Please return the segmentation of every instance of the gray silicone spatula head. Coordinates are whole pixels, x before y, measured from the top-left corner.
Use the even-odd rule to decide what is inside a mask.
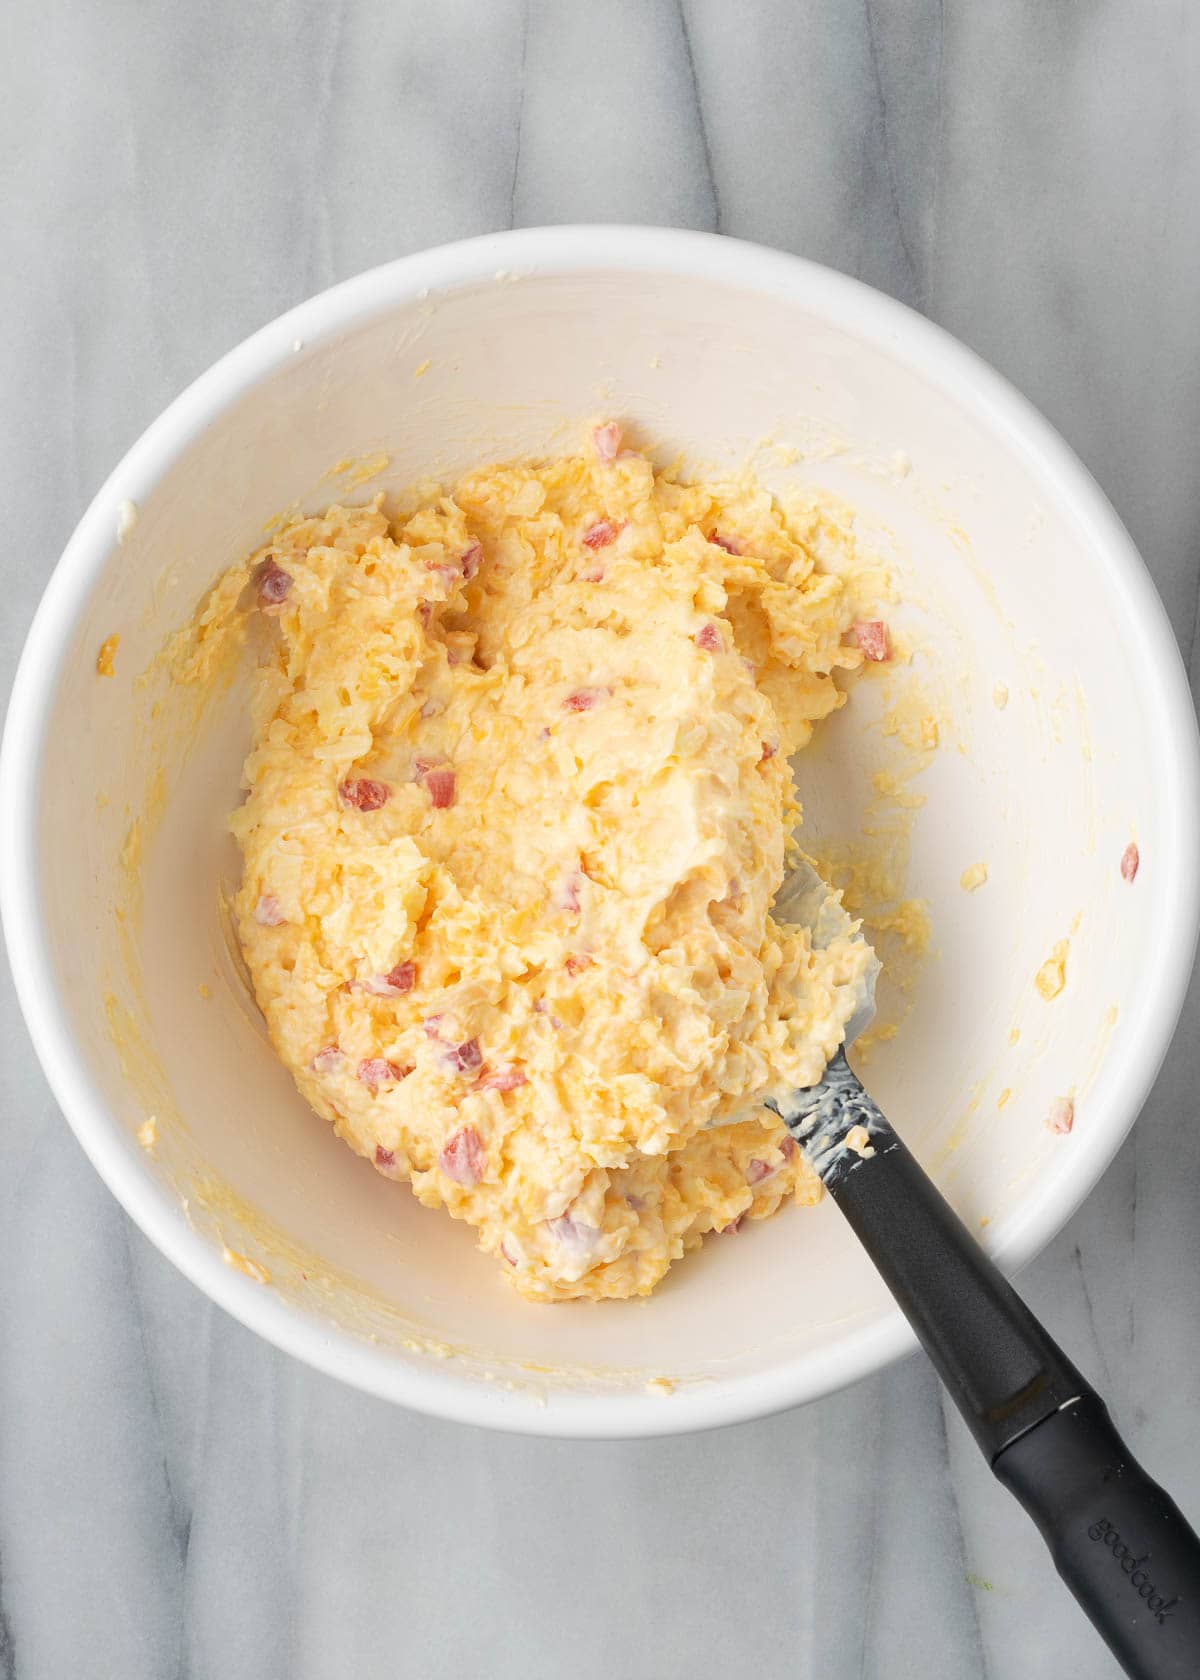
[[[808,860],[800,856],[791,869],[774,901],[773,914],[776,920],[806,927],[810,930],[813,946],[821,950],[843,935],[866,944],[861,922],[852,917],[843,905],[841,894],[827,884]],[[862,979],[859,1001],[846,1027],[843,1043],[848,1048],[870,1024],[875,1015],[875,987],[880,968],[879,958],[873,952],[871,961]]]

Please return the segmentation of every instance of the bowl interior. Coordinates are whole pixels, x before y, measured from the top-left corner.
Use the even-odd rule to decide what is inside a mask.
[[[907,1018],[863,1067],[878,1097],[968,1220],[1009,1257],[1025,1255],[1091,1184],[1133,1116],[1116,1070],[1140,1064],[1155,936],[1178,884],[1178,815],[1165,788],[1179,743],[1157,728],[1153,657],[1162,640],[1146,591],[1009,410],[968,389],[969,362],[841,283],[796,267],[790,285],[619,268],[492,275],[431,291],[404,277],[336,330],[312,310],[259,347],[262,369],[203,430],[184,425],[105,494],[83,539],[105,552],[80,598],[53,685],[37,794],[38,908],[58,1010],[82,1077],[109,1117],[80,1127],[111,1182],[188,1269],[243,1316],[331,1369],[434,1408],[510,1422],[549,1401],[542,1423],[624,1398],[656,1419],[670,1409],[642,1389],[652,1376],[674,1380],[678,1423],[736,1389],[743,1413],[832,1387],[897,1343],[891,1303],[832,1207],[791,1211],[689,1257],[648,1302],[546,1309],[518,1301],[474,1248],[471,1230],[423,1208],[350,1154],[306,1107],[274,1059],[231,954],[219,887],[237,868],[224,820],[237,801],[246,734],[244,672],[203,694],[170,688],[151,669],[168,633],[186,622],[208,586],[287,508],[315,509],[503,457],[570,448],[589,419],[615,414],[664,461],[680,456],[698,472],[755,467],[780,492],[824,490],[856,508],[860,541],[890,566],[896,601],[887,611],[912,661],[854,686],[849,703],[797,763],[810,843],[819,851],[866,839],[890,855],[903,894],[929,903],[930,953],[905,968]],[[936,720],[940,744],[881,814],[873,774],[904,771],[905,734],[924,717]],[[1068,941],[1065,989],[1045,1002],[1034,977],[1059,941]],[[1054,1136],[1043,1123],[1053,1098],[1072,1094],[1077,1108],[1073,1135]],[[267,1285],[219,1263],[224,1247],[267,1268]],[[94,674],[99,643],[120,634],[113,681]],[[137,500],[138,523],[117,541],[119,496]],[[1132,838],[1143,860],[1133,887],[1117,868]],[[153,1155],[135,1137],[149,1113],[158,1117]],[[959,876],[986,862],[987,884],[968,893]]]

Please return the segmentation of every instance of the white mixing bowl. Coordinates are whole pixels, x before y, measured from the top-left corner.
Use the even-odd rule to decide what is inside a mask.
[[[304,1105],[271,1052],[230,957],[217,884],[237,867],[223,823],[237,800],[246,729],[243,680],[210,695],[198,725],[193,692],[139,677],[221,571],[258,542],[270,517],[520,453],[566,448],[597,415],[619,416],[662,457],[731,467],[769,436],[758,465],[770,483],[822,485],[858,507],[862,536],[890,558],[899,604],[891,616],[916,657],[887,682],[918,684],[940,717],[942,745],[918,781],[907,883],[932,906],[933,950],[914,980],[911,1014],[865,1070],[886,1109],[1005,1267],[1021,1265],[1065,1222],[1109,1162],[1149,1090],[1177,1018],[1193,955],[1198,900],[1197,729],[1175,642],[1149,577],[1105,499],[1057,435],[999,377],[931,324],[854,281],[780,254],[694,233],[606,227],[505,233],[407,258],[338,287],[268,326],[205,374],[139,440],[102,489],[67,546],[31,631],[10,706],[2,768],[3,914],[21,1002],[48,1080],[94,1165],[141,1228],[211,1298],[280,1347],[364,1389],[449,1418],[533,1432],[615,1436],[678,1431],[751,1417],[818,1396],[877,1368],[911,1345],[908,1331],[832,1205],[789,1212],[689,1256],[648,1302],[534,1307],[511,1294],[464,1226],[425,1209],[350,1153]],[[866,681],[797,766],[814,833],[847,837],[860,821],[865,776],[890,748],[877,729],[881,687]],[[1034,989],[1037,967],[1066,938],[1066,987],[1051,1003]],[[1074,1092],[1077,1122],[1067,1137],[1043,1124],[1052,1099]],[[381,451],[387,468],[367,483],[342,463]],[[97,648],[120,633],[113,679],[96,675]],[[960,872],[983,860],[988,884],[965,893]],[[1135,838],[1142,866],[1130,885],[1118,865]],[[159,1141],[148,1151],[137,1133],[153,1112]]]

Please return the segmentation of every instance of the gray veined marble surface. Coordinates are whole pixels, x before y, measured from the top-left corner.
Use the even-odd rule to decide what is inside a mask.
[[[0,480],[4,517],[2,654],[9,671],[47,574],[84,504],[123,449],[186,382],[242,336],[313,291],[401,252],[516,223],[625,219],[712,228],[787,248],[857,275],[927,312],[996,363],[1059,425],[1109,492],[1149,561],[1194,675],[1200,552],[1200,10],[1190,1],[934,0],[238,0],[9,0],[0,66]],[[213,1309],[144,1242],[101,1186],[52,1103],[5,984],[0,1153],[0,1680],[372,1677],[612,1680],[737,1673],[836,1680],[1064,1680],[1117,1673],[917,1357],[821,1405],[714,1435],[639,1444],[575,1444],[504,1438],[420,1419],[357,1395],[290,1362]],[[1029,1296],[1109,1398],[1135,1449],[1200,1514],[1199,1042],[1196,992],[1138,1129],[1085,1207],[1023,1280]]]

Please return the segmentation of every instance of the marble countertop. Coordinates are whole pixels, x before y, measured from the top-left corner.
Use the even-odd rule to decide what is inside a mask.
[[[85,503],[125,447],[186,382],[252,329],[317,289],[402,252],[515,223],[624,220],[708,227],[798,252],[854,274],[927,312],[996,364],[1057,423],[1106,488],[1148,559],[1195,679],[1200,546],[1200,341],[1195,304],[1200,285],[1200,12],[1186,0],[1110,7],[928,0],[380,0],[131,5],[15,0],[0,68],[5,263],[0,266],[0,481],[6,513],[0,643],[7,679],[46,576]],[[370,1677],[625,1680],[736,1672],[833,1680],[1068,1680],[1118,1674],[918,1357],[811,1408],[707,1436],[609,1445],[506,1438],[422,1419],[353,1393],[281,1356],[213,1308],[148,1246],[98,1181],[51,1100],[4,980],[0,1122],[0,1680]],[[1096,1192],[1023,1280],[1032,1303],[1101,1387],[1136,1451],[1200,1515],[1193,1409],[1200,1403],[1199,996],[1194,986],[1182,1029],[1138,1127]]]

